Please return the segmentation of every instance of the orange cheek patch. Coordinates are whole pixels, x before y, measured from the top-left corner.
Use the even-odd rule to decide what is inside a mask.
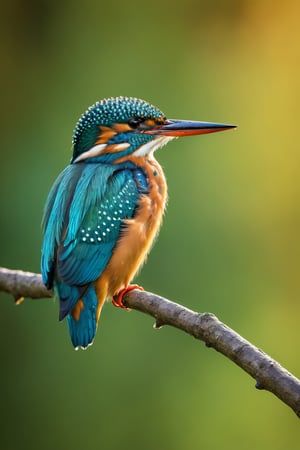
[[[128,124],[124,123],[116,123],[113,125],[113,129],[114,129],[116,133],[122,133],[130,131],[132,131],[132,129]]]
[[[105,144],[116,135],[116,131],[109,127],[101,126],[100,127],[100,134],[98,139],[96,142],[96,144]]]

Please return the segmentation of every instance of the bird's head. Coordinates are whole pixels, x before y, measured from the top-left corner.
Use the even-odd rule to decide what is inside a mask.
[[[163,146],[170,140],[177,137],[209,133],[234,128],[234,125],[230,125],[205,122],[198,122],[167,119],[165,115],[156,107],[141,99],[124,97],[118,97],[101,100],[90,107],[80,118],[75,129],[73,137],[73,154],[72,163],[83,162],[99,162],[112,163],[127,155],[145,156],[150,155],[157,149]]]

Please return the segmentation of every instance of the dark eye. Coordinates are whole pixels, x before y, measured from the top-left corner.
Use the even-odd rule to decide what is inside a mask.
[[[129,126],[134,129],[138,127],[143,121],[143,119],[142,118],[135,117],[131,118],[128,122]]]

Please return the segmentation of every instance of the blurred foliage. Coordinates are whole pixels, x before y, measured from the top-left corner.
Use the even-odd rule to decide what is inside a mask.
[[[284,2],[265,0],[204,0],[132,2],[12,0],[2,2],[0,25],[1,73],[1,265],[26,270],[39,271],[41,237],[40,222],[45,199],[53,181],[70,159],[71,135],[78,117],[91,104],[102,97],[121,95],[141,97],[157,105],[170,117],[238,123],[238,131],[178,140],[156,154],[168,177],[170,202],[160,236],[138,280],[144,287],[199,311],[211,311],[299,376],[299,254],[300,192],[298,131],[300,90],[300,4],[297,0]],[[255,449],[291,450],[299,448],[299,423],[295,415],[272,395],[254,390],[254,381],[224,358],[176,330],[168,329],[153,332],[151,319],[134,312],[119,311],[109,305],[105,307],[94,346],[86,352],[73,352],[65,323],[57,323],[58,305],[52,301],[27,301],[17,309],[8,296],[1,294],[1,317],[0,342],[2,395],[0,446],[6,449],[112,449]]]

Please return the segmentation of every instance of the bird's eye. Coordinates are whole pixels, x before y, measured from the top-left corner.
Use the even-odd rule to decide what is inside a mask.
[[[128,122],[129,126],[134,129],[138,127],[143,121],[143,119],[136,117],[131,118]]]

